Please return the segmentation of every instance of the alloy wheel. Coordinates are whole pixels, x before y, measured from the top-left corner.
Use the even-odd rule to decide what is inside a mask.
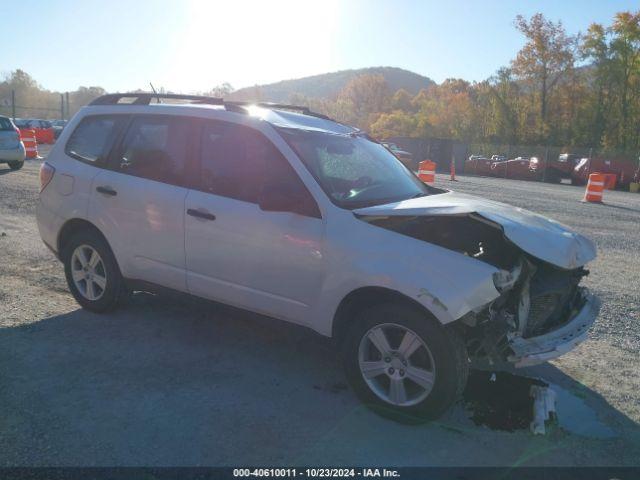
[[[97,251],[92,247],[88,245],[80,245],[74,251],[71,257],[71,272],[73,281],[77,289],[84,298],[91,301],[99,300],[104,294],[107,284],[107,275],[103,260]]]
[[[435,382],[436,370],[432,354],[424,341],[416,333],[404,326],[392,323],[388,323],[375,326],[365,333],[359,344],[358,357],[360,371],[364,380],[372,391],[380,398],[386,402],[396,406],[410,406],[420,403],[431,393]]]

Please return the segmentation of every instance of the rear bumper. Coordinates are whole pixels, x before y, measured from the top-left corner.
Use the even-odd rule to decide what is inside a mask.
[[[21,142],[15,147],[10,149],[6,149],[0,148],[0,163],[5,162],[24,161],[26,153],[25,152],[25,148]]]
[[[539,364],[558,357],[568,352],[587,339],[589,329],[593,324],[599,313],[601,302],[585,288],[582,292],[585,302],[582,308],[573,319],[563,326],[553,331],[543,335],[526,339],[516,336],[509,338],[509,344],[515,355],[509,356],[508,361],[518,368]]]

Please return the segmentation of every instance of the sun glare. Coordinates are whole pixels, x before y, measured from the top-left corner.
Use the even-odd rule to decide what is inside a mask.
[[[335,69],[334,51],[335,31],[339,18],[339,5],[333,0],[317,3],[286,0],[276,2],[238,1],[222,4],[217,2],[193,1],[184,6],[188,9],[187,24],[183,25],[171,56],[173,61],[165,67],[164,88],[183,91],[205,90],[223,82],[229,82],[236,88],[285,79],[317,74]]]

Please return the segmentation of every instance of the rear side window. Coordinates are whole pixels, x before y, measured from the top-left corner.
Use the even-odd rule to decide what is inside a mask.
[[[115,140],[127,121],[128,117],[122,116],[90,116],[83,119],[71,135],[66,145],[65,151],[68,155],[83,161],[93,163],[101,160],[105,160],[109,153]]]
[[[12,122],[8,118],[4,117],[0,117],[0,131],[13,131],[14,129]]]
[[[189,141],[190,122],[185,118],[173,116],[144,116],[135,118],[132,122],[123,141],[114,165],[114,169],[120,172],[160,182],[181,185],[190,150]]]

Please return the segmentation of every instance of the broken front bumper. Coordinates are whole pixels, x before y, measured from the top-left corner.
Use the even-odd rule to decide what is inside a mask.
[[[517,336],[509,337],[509,344],[514,353],[507,360],[516,367],[524,367],[539,364],[562,355],[573,349],[580,343],[587,339],[588,331],[598,315],[601,303],[598,298],[591,294],[585,287],[582,292],[585,301],[583,306],[574,318],[560,328],[540,336],[529,338],[524,338]]]

